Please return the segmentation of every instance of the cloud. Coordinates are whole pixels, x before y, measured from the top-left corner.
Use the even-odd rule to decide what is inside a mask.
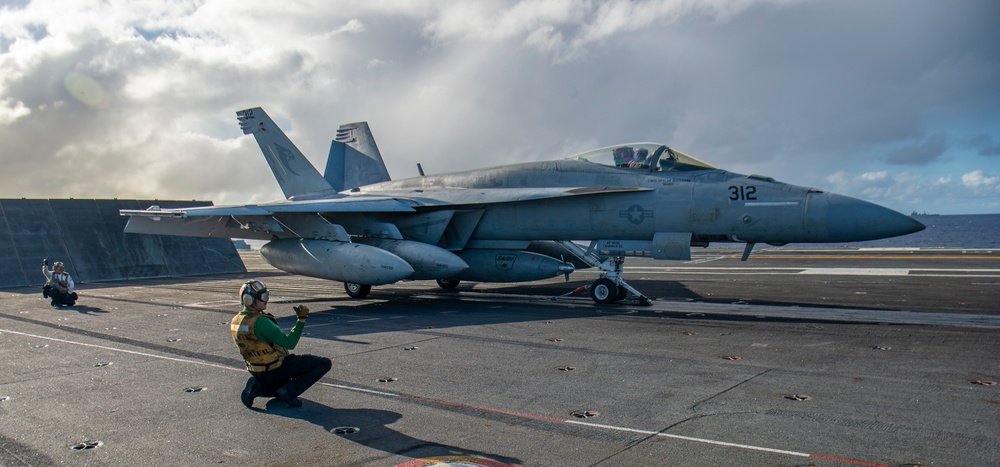
[[[952,177],[953,176],[949,175],[947,176],[941,177],[932,182],[934,186],[940,186],[944,185],[945,186],[949,185],[954,182],[953,181]]]
[[[366,32],[367,29],[363,22],[355,18],[350,20],[344,25],[331,31],[326,32],[320,36],[323,39],[331,39],[342,34],[358,34]]]
[[[943,132],[939,132],[930,136],[925,140],[920,142],[907,145],[889,152],[885,154],[884,159],[887,163],[895,165],[925,165],[931,163],[944,153],[947,148],[947,135]]]
[[[986,188],[998,186],[1000,183],[1000,176],[990,176],[982,170],[976,170],[971,172],[967,173],[962,176],[962,181],[963,185],[969,188],[976,189]]]
[[[525,45],[552,56],[557,62],[574,61],[588,55],[590,46],[603,43],[623,34],[646,29],[654,25],[661,27],[677,23],[687,18],[706,19],[722,22],[755,5],[789,3],[781,0],[753,0],[731,1],[658,0],[638,1],[616,0],[601,2],[562,0],[541,0],[517,2],[468,2],[439,9],[424,28],[424,33],[435,42],[492,41],[518,39]]]
[[[826,177],[826,182],[835,186],[841,187],[845,186],[849,183],[850,175],[845,171],[841,170],[834,173]]]
[[[23,102],[19,101],[14,102],[13,100],[8,98],[0,100],[0,125],[10,124],[20,118],[28,115],[32,112],[27,108]]]
[[[238,131],[233,112],[260,104],[320,169],[339,123],[368,120],[394,178],[415,175],[417,161],[430,173],[562,157],[596,147],[631,141],[662,141],[720,167],[743,173],[764,173],[784,181],[823,188],[895,204],[906,191],[894,166],[929,174],[906,183],[927,189],[937,180],[954,177],[933,194],[978,209],[984,203],[957,179],[977,166],[947,146],[973,148],[984,156],[1000,151],[995,131],[967,137],[962,122],[1000,122],[995,18],[1000,16],[997,2],[972,1],[951,5],[889,0],[884,2],[706,1],[579,1],[567,0],[451,2],[432,0],[281,3],[221,1],[124,2],[39,0],[3,8],[0,19],[0,149],[9,174],[0,180],[0,196],[146,197],[167,195],[232,203],[281,197],[252,139]]]
[[[870,172],[859,175],[857,179],[865,183],[880,183],[889,180],[888,171],[879,171],[877,172]]]
[[[980,133],[970,138],[967,142],[969,146],[977,150],[980,155],[987,156],[995,156],[1000,155],[1000,141],[996,141],[992,135],[983,133]]]
[[[988,175],[984,170],[975,170],[956,178],[962,179],[958,183],[952,175],[932,177],[909,171],[896,172],[885,170],[863,173],[854,177],[846,170],[828,175],[825,180],[828,186],[835,191],[888,206],[902,212],[918,211],[923,212],[933,212],[952,211],[958,206],[976,203],[976,208],[965,207],[960,213],[987,213],[996,212],[1000,207],[997,197],[1000,186],[1000,177]]]

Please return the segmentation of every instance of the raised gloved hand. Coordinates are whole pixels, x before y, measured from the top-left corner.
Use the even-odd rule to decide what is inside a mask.
[[[293,307],[298,319],[301,320],[306,320],[308,316],[309,312],[309,308],[304,305],[299,305]]]
[[[44,258],[42,263],[44,267],[48,265],[48,259],[46,258]]]

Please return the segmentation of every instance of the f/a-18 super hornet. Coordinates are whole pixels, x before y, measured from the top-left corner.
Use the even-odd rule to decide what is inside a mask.
[[[667,145],[656,143],[619,144],[552,161],[515,164],[440,175],[391,180],[366,122],[341,125],[332,143],[325,173],[321,175],[260,107],[236,112],[242,130],[256,139],[286,199],[265,204],[120,211],[130,218],[124,231],[134,233],[269,240],[259,251],[272,266],[291,273],[344,282],[348,295],[357,299],[367,296],[373,286],[405,280],[436,280],[440,287],[455,288],[460,281],[515,282],[539,280],[569,274],[577,267],[599,267],[600,275],[588,288],[596,303],[611,303],[631,297],[642,304],[650,301],[622,278],[625,256],[646,256],[667,260],[690,260],[692,246],[706,246],[712,242],[745,242],[744,261],[755,244],[853,242],[898,236],[922,230],[925,226],[910,217],[878,205],[834,193],[779,182],[770,177],[736,174],[713,166]]]

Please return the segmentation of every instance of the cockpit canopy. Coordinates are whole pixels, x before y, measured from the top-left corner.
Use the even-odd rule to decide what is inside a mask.
[[[633,143],[622,145],[610,146],[569,157],[568,159],[585,161],[608,166],[639,169],[656,172],[710,170],[718,168],[677,150],[658,143]]]

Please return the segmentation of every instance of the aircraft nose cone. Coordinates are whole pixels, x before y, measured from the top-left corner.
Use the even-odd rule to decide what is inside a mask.
[[[926,226],[911,217],[890,209],[868,202],[832,193],[827,193],[826,224],[830,242],[874,240],[904,235],[924,230]]]

